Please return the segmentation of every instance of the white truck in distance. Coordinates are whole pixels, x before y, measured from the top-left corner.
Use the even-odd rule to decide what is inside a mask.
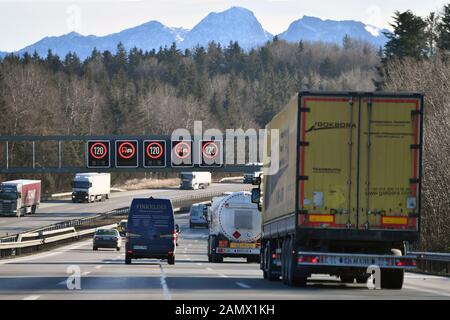
[[[254,178],[259,177],[262,179],[263,173],[263,171],[257,171],[249,173],[244,173],[243,179],[243,183],[246,184],[251,184]],[[263,163],[247,163],[246,166],[261,166],[262,168]]]
[[[260,254],[261,220],[261,214],[256,204],[251,202],[251,193],[247,192],[235,192],[225,196],[212,198],[211,206],[208,210],[209,231],[208,244],[208,262],[222,263],[224,257],[238,257],[247,258],[247,262],[259,262]]]
[[[72,182],[72,202],[88,202],[103,201],[109,198],[110,190],[110,186],[111,178],[109,173],[77,173]]]
[[[29,180],[21,179],[19,180],[7,181],[0,184],[0,215],[11,215],[19,217],[26,214],[34,214],[40,203],[41,191],[41,180]]]
[[[211,183],[211,172],[181,172],[180,175],[180,189],[190,189],[194,190],[199,189],[206,189]]]

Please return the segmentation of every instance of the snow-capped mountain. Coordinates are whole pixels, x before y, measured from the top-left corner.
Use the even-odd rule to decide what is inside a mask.
[[[328,42],[342,44],[343,38],[347,35],[354,39],[366,41],[378,47],[380,46],[384,46],[387,40],[383,33],[389,30],[379,28],[356,21],[350,20],[343,21],[327,20],[322,20],[316,17],[304,16],[304,17],[291,23],[288,29],[279,35],[279,38],[289,42],[308,41],[316,42],[317,41]]]
[[[121,42],[127,50],[131,49],[135,47],[145,50],[157,49],[161,46],[168,46],[175,42],[180,42],[183,38],[187,30],[180,28],[170,28],[157,21],[151,21],[138,26],[124,30],[110,35],[100,37],[92,35],[84,36],[78,33],[74,32],[61,36],[55,37],[47,37],[30,46],[21,49],[18,53],[21,54],[27,52],[31,54],[35,51],[41,56],[45,57],[50,49],[53,53],[63,57],[69,52],[76,52],[79,57],[83,59],[90,55],[94,48],[100,51],[108,50],[112,52],[116,51],[117,45]]]
[[[217,13],[211,13],[198,23],[191,31],[187,33],[185,39],[180,44],[182,48],[191,48],[197,45],[206,46],[209,42],[214,41],[226,46],[232,41],[238,41],[241,47],[247,50],[262,45],[273,38],[271,34],[264,30],[252,11],[239,7],[233,7],[225,11]]]
[[[83,59],[90,55],[94,48],[100,51],[108,50],[114,53],[120,41],[127,50],[136,47],[145,51],[162,47],[169,46],[175,42],[180,49],[192,48],[198,45],[205,46],[212,41],[227,46],[232,41],[236,41],[246,50],[260,46],[274,37],[264,29],[251,10],[240,7],[233,7],[225,11],[209,14],[190,30],[179,28],[168,27],[157,21],[151,21],[135,27],[124,30],[120,32],[104,36],[90,35],[86,36],[73,32],[61,36],[47,37],[14,53],[21,54],[27,52],[32,55],[35,51],[44,58],[50,48],[53,53],[63,57],[70,52],[76,52],[79,57]],[[349,36],[354,39],[364,40],[378,47],[383,46],[387,40],[383,33],[388,30],[379,28],[356,21],[343,21],[323,20],[313,17],[306,16],[293,22],[286,31],[277,36],[289,42],[308,41],[320,41],[341,44],[345,35]],[[1,57],[8,53],[0,52]]]

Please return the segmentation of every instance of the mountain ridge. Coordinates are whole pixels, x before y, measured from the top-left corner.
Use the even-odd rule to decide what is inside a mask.
[[[35,51],[44,58],[51,48],[52,53],[63,57],[70,52],[75,52],[83,60],[91,54],[94,48],[100,51],[108,50],[115,53],[118,43],[122,43],[125,49],[129,50],[135,47],[147,51],[171,45],[175,42],[180,49],[190,49],[198,45],[204,46],[213,41],[226,47],[232,41],[237,41],[244,50],[248,50],[261,46],[273,38],[272,34],[265,30],[252,11],[242,7],[233,7],[221,12],[211,12],[194,26],[191,30],[178,27],[169,27],[156,20],[152,20],[136,26],[125,29],[121,31],[103,36],[89,35],[83,35],[74,31],[60,36],[48,36],[13,53],[21,55],[27,52],[32,55]],[[341,44],[345,34],[351,38],[366,41],[375,46],[384,46],[387,40],[383,33],[387,31],[358,21],[350,20],[323,20],[316,17],[304,15],[301,19],[293,21],[285,31],[276,36],[289,42],[310,41],[317,41]],[[0,52],[0,57],[5,56],[9,52]]]

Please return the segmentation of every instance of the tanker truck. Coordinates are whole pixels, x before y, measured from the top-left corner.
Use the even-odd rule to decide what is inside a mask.
[[[414,269],[416,265],[415,256],[408,254],[408,244],[419,239],[421,203],[423,95],[419,93],[321,92],[301,92],[292,99],[284,109],[269,122],[266,128],[269,132],[279,132],[279,144],[275,143],[274,151],[278,150],[278,169],[264,175],[260,188],[252,189],[252,201],[262,207],[261,269],[265,278],[272,281],[281,279],[286,284],[292,286],[305,286],[311,274],[326,274],[339,277],[343,283],[365,283],[372,272],[377,272],[380,287],[386,289],[402,289],[405,270]],[[264,169],[271,167],[272,138],[266,141],[267,151],[264,161]]]
[[[251,192],[235,192],[224,196],[212,198],[211,205],[208,209],[209,235],[208,240],[208,262],[221,263],[225,257],[237,257],[246,258],[248,262],[259,262],[260,254],[261,215],[256,204],[251,202]]]

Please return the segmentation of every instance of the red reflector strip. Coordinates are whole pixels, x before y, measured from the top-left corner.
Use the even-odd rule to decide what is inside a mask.
[[[319,257],[313,256],[301,256],[298,258],[298,262],[301,263],[311,263],[315,264],[319,263]]]
[[[219,240],[219,247],[228,247],[228,241],[224,240]]]
[[[398,259],[396,264],[400,267],[404,266],[405,267],[416,267],[417,264],[415,260],[411,259]]]

